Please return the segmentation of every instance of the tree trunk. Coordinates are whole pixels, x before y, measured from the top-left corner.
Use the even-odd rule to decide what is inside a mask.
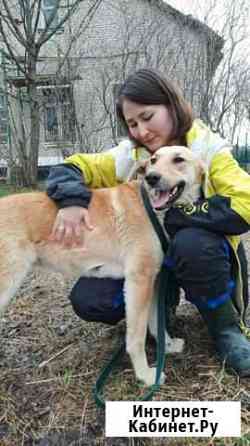
[[[38,95],[36,81],[36,68],[37,56],[30,56],[29,65],[29,79],[31,79],[28,86],[28,94],[30,101],[30,134],[28,152],[28,186],[33,187],[37,186],[38,160],[39,153],[40,131],[40,127],[39,104]]]
[[[30,186],[35,187],[37,184],[38,162],[39,151],[40,133],[40,126],[39,105],[37,95],[37,88],[35,84],[31,84],[30,89],[30,97],[32,98],[30,106],[30,117],[31,129],[29,147],[29,157],[28,155],[29,163],[29,178]]]

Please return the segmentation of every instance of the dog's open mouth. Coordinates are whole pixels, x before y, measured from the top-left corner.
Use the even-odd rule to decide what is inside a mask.
[[[151,190],[151,198],[153,207],[157,210],[160,210],[168,208],[180,197],[185,187],[185,183],[186,182],[182,181],[180,183],[175,186],[171,189],[165,190],[157,189]]]

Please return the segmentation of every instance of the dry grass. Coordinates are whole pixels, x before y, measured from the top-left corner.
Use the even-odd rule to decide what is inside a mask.
[[[155,398],[159,400],[242,400],[242,438],[237,440],[228,438],[211,441],[207,439],[121,439],[106,439],[104,432],[104,413],[97,409],[92,397],[92,388],[100,370],[111,355],[117,343],[123,339],[125,328],[123,322],[113,329],[100,324],[84,323],[75,316],[67,300],[67,296],[72,284],[63,282],[61,276],[54,274],[46,274],[36,270],[27,280],[20,291],[14,304],[9,309],[1,323],[0,368],[1,373],[0,398],[0,446],[50,446],[117,445],[146,446],[163,445],[196,446],[200,445],[215,446],[250,446],[250,380],[226,374],[214,357],[212,346],[203,323],[193,307],[187,303],[179,306],[176,330],[177,335],[186,339],[186,350],[182,355],[168,358],[166,364],[167,381]],[[108,386],[108,399],[136,399],[144,390],[135,382],[130,363],[125,356],[119,369],[113,376]],[[155,353],[154,345],[150,344],[147,351],[153,362]],[[250,239],[246,239],[246,244],[250,254]]]

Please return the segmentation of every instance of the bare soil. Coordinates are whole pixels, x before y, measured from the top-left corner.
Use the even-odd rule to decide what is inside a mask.
[[[82,446],[103,445],[107,446],[144,445],[188,445],[250,446],[250,380],[227,374],[216,359],[206,328],[194,307],[186,302],[179,306],[175,334],[186,339],[186,350],[182,355],[168,357],[166,363],[166,382],[155,396],[155,400],[240,400],[242,404],[242,439],[232,439],[228,438],[215,440],[190,438],[178,439],[152,439],[105,438],[104,427],[104,412],[96,407],[92,393],[92,389],[100,370],[109,359],[117,345],[123,341],[125,332],[124,321],[112,329],[102,324],[86,323],[77,318],[73,312],[67,298],[73,282],[65,282],[61,276],[53,273],[45,273],[37,269],[28,278],[1,322],[0,367],[0,446]],[[108,384],[106,398],[118,400],[137,399],[145,390],[135,381],[130,362],[126,356]],[[155,359],[155,345],[151,342],[147,350],[152,363]],[[250,261],[250,235],[244,239]]]

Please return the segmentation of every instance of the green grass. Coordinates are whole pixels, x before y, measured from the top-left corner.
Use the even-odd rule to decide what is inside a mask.
[[[15,189],[11,186],[6,184],[0,184],[0,197],[2,197],[8,195],[12,193],[14,193]]]
[[[28,192],[32,191],[32,189],[27,187],[15,187],[15,186],[4,183],[0,184],[0,198],[5,196],[17,193]],[[39,184],[38,189],[39,190],[43,189],[42,188]]]

